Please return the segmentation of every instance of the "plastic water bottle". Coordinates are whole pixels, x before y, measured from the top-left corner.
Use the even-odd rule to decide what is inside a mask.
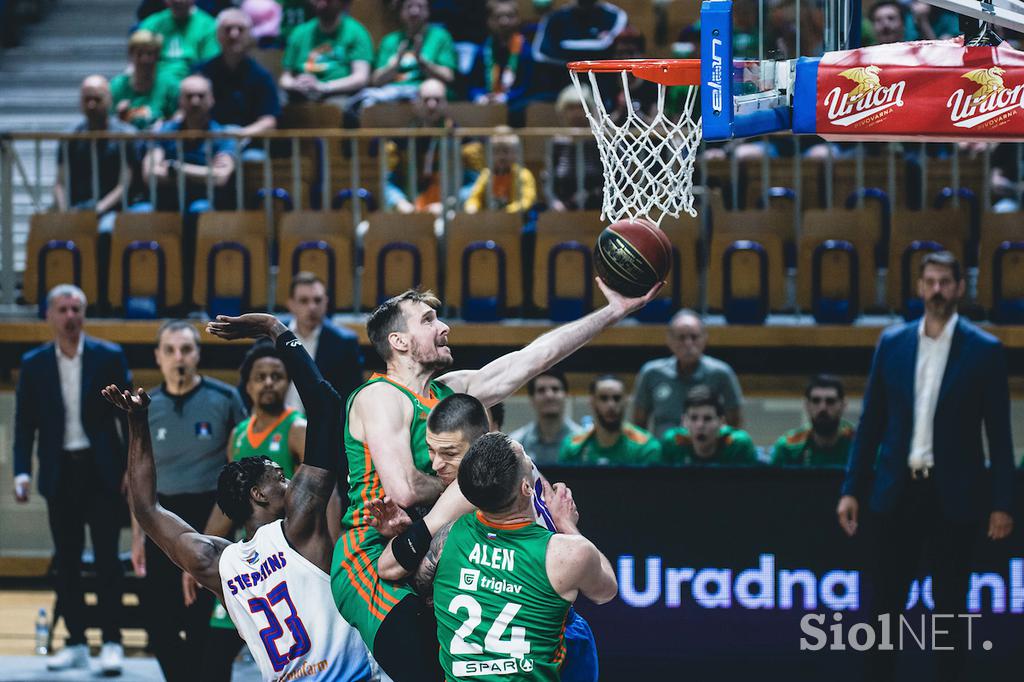
[[[37,655],[44,656],[48,654],[49,632],[49,623],[45,608],[40,608],[35,625],[35,651]]]

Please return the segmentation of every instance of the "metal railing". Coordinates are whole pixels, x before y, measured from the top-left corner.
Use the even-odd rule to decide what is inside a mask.
[[[16,286],[14,200],[16,186],[26,192],[36,213],[50,209],[41,170],[44,160],[61,150],[66,159],[70,143],[84,141],[90,143],[91,199],[100,199],[98,142],[105,140],[117,143],[124,183],[130,168],[141,169],[140,158],[159,144],[172,144],[177,158],[183,160],[186,144],[200,140],[208,160],[217,139],[234,139],[234,175],[223,188],[216,188],[212,167],[208,164],[203,195],[214,206],[218,195],[232,195],[235,210],[262,207],[266,217],[268,243],[273,244],[275,199],[287,195],[292,209],[330,209],[339,189],[361,187],[376,193],[377,203],[385,211],[389,184],[403,189],[410,201],[415,201],[420,170],[417,166],[416,142],[424,138],[436,139],[441,231],[461,206],[459,196],[465,170],[461,152],[464,141],[482,142],[485,168],[493,166],[492,136],[508,129],[456,128],[407,128],[284,130],[271,131],[250,139],[244,152],[238,135],[230,132],[177,131],[173,133],[140,132],[132,134],[103,132],[69,133],[18,132],[0,135],[0,303],[14,303]],[[861,143],[842,147],[823,144],[819,158],[810,159],[804,149],[787,157],[766,152],[775,142],[795,139],[774,136],[728,144],[723,161],[709,160],[710,153],[702,153],[695,186],[714,184],[716,172],[728,176],[722,187],[728,209],[770,207],[781,178],[793,205],[794,233],[799,240],[802,207],[864,206],[866,183],[885,184],[874,188],[887,194],[890,206],[906,206],[912,194],[919,208],[931,206],[931,194],[943,190],[954,207],[959,205],[966,165],[980,195],[981,210],[992,210],[991,146],[970,152],[948,145],[943,158],[931,158],[925,143]],[[541,203],[554,197],[553,145],[556,138],[573,140],[577,197],[587,192],[585,150],[592,137],[588,128],[527,128],[513,131],[523,142],[516,154],[517,163],[543,170],[537,183]],[[133,179],[132,186],[155,208],[162,187],[152,172],[144,181]],[[385,147],[386,140],[405,145],[404,167],[392,168]],[[187,179],[179,172],[174,184],[179,212],[186,211]],[[355,225],[363,221],[365,197],[355,193],[348,202]],[[847,183],[858,190],[847,196],[837,196],[837,172],[842,167]],[[701,192],[700,205],[704,221],[704,237],[708,236],[709,192]],[[762,145],[761,157],[741,159],[740,145]],[[14,144],[31,143],[32,163],[26,164]],[[884,183],[866,168],[869,158],[876,170],[882,158],[885,169]],[[486,189],[486,208],[494,209],[493,173]],[[1024,168],[1024,149],[1018,144],[1015,157],[1019,179]],[[913,187],[906,181],[908,164],[916,165],[917,181]],[[1024,199],[1024,183],[1017,182],[1012,191],[1019,205]],[[132,210],[132,198],[127,190],[122,194],[121,210]],[[757,201],[748,201],[748,187],[760,184]],[[63,172],[64,194],[69,198],[71,177]],[[259,161],[247,160],[251,151],[263,152]],[[523,153],[529,139],[530,159]],[[942,187],[931,186],[937,176]],[[817,196],[805,196],[811,187]]]

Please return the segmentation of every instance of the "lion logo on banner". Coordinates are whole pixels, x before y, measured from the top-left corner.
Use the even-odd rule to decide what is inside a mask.
[[[853,68],[840,72],[840,76],[847,78],[857,83],[857,86],[848,94],[848,100],[851,104],[869,93],[881,87],[881,84],[879,76],[881,69],[873,64],[866,67],[859,67]]]
[[[976,69],[962,75],[962,77],[970,80],[981,86],[972,96],[972,102],[977,103],[992,95],[1007,89],[1004,84],[1002,76],[1005,72],[1005,70],[997,66],[986,69]]]

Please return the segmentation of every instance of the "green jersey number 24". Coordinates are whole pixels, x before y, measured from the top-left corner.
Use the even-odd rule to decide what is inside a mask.
[[[509,639],[503,639],[505,632],[522,606],[508,601],[486,633],[483,645],[465,641],[482,623],[482,607],[476,599],[466,594],[459,594],[453,598],[448,607],[448,611],[456,615],[462,610],[466,611],[467,617],[455,633],[450,645],[450,653],[454,655],[468,655],[481,654],[485,651],[510,656],[514,658],[521,658],[531,650],[530,642],[526,639],[526,627],[511,626]]]

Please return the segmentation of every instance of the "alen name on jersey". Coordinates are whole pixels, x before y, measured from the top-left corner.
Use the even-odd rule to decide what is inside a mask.
[[[515,550],[497,547],[492,547],[485,544],[475,543],[469,555],[468,560],[473,563],[499,570],[514,571],[514,564]]]
[[[233,596],[241,591],[255,587],[260,582],[266,580],[269,576],[287,565],[284,551],[280,551],[268,557],[261,563],[258,571],[246,572],[237,575],[225,581]],[[254,563],[258,558],[258,554],[254,553],[255,559],[247,558],[247,562]]]

